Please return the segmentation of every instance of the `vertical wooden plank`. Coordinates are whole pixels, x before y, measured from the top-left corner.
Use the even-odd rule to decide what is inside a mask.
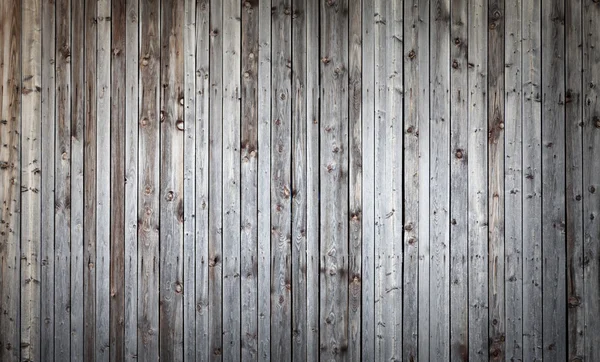
[[[54,189],[55,165],[55,77],[55,22],[56,18],[54,2],[42,1],[41,27],[42,33],[41,72],[41,112],[42,116],[40,169],[41,173],[41,272],[41,300],[48,301],[40,305],[41,333],[41,356],[47,356],[52,359],[54,355],[54,282],[55,271],[54,256],[54,225],[55,193]]]
[[[487,1],[482,2],[470,0],[468,4],[468,61],[467,67],[469,92],[467,101],[468,109],[469,130],[468,141],[468,205],[469,209],[468,236],[469,304],[469,339],[468,358],[477,361],[488,360],[488,281],[487,274],[481,271],[487,270],[488,262],[488,252],[487,243],[488,239],[487,168],[488,157],[487,152],[487,74],[488,70],[487,63]]]
[[[208,276],[209,268],[209,238],[209,183],[209,98],[210,94],[209,75],[209,58],[210,34],[209,30],[210,0],[203,0],[196,3],[196,35],[195,72],[196,76],[195,85],[195,92],[196,96],[195,103],[195,129],[196,133],[195,140],[196,149],[195,180],[195,189],[196,201],[195,205],[196,233],[195,239],[196,251],[195,258],[196,262],[195,283],[196,300],[195,304],[196,312],[196,361],[207,361],[209,356],[209,294]]]
[[[272,20],[272,39],[271,55],[272,59],[271,110],[271,138],[273,145],[271,152],[271,288],[271,358],[275,360],[291,360],[292,301],[291,296],[291,147],[291,47],[291,0],[281,0],[273,5]]]
[[[583,161],[584,169],[583,176],[584,224],[584,253],[583,257],[584,275],[584,287],[585,293],[583,303],[585,307],[584,311],[585,329],[584,360],[600,360],[600,349],[597,336],[600,326],[598,319],[600,312],[600,291],[598,287],[598,280],[600,280],[600,247],[597,242],[600,238],[600,225],[598,216],[600,215],[600,178],[598,171],[600,164],[598,154],[600,147],[600,94],[598,88],[600,81],[600,35],[597,31],[600,17],[600,4],[592,1],[586,1],[583,14],[584,54],[583,62],[585,91],[585,98],[583,118]]]
[[[542,101],[542,218],[543,296],[542,300],[543,318],[543,358],[551,360],[565,360],[567,356],[566,315],[566,255],[565,224],[566,220],[565,203],[565,77],[564,11],[565,2],[561,0],[553,0],[542,4]]]
[[[320,15],[321,25],[320,47],[321,51],[321,83],[320,164],[320,235],[321,239],[320,252],[321,263],[320,320],[320,358],[326,360],[343,360],[347,359],[348,337],[348,287],[347,283],[348,263],[348,149],[348,20],[346,16],[348,9],[348,0],[322,2]]]
[[[196,78],[195,66],[196,62],[196,0],[186,0],[183,6],[185,23],[183,29],[183,59],[184,86],[183,93],[184,111],[183,115],[184,127],[184,148],[183,159],[184,163],[183,186],[183,298],[183,360],[194,360],[196,352],[196,324],[195,320],[196,308],[195,290],[196,286],[196,267],[195,236],[196,238],[195,223],[196,208],[195,204],[196,196],[195,186],[196,182],[196,102],[195,86]]]
[[[523,75],[523,173],[522,177],[523,191],[523,298],[523,360],[542,360],[542,322],[541,307],[542,303],[541,224],[542,207],[541,160],[541,36],[540,0],[522,3],[523,17],[523,55],[522,59]]]
[[[376,25],[374,1],[362,1],[362,11],[363,15],[362,26],[362,72],[361,76],[362,86],[362,111],[363,179],[362,244],[362,327],[361,350],[363,359],[374,360],[375,356],[376,327],[375,320],[375,285],[376,281],[375,258],[375,129],[375,32]]]
[[[96,271],[96,198],[97,176],[96,149],[97,145],[96,104],[96,55],[97,33],[96,29],[97,19],[97,0],[85,0],[85,19],[84,23],[85,41],[85,51],[84,100],[85,104],[84,125],[84,219],[83,223],[84,251],[84,269],[83,274],[84,282],[83,291],[84,295],[83,300],[84,309],[83,314],[84,329],[83,346],[83,360],[91,360],[95,359],[96,319]]]
[[[292,18],[292,89],[291,93],[292,113],[292,145],[291,150],[292,174],[291,187],[292,199],[291,210],[292,214],[291,249],[292,283],[291,287],[292,301],[292,357],[294,361],[307,361],[307,328],[306,241],[306,219],[307,215],[306,202],[306,117],[307,113],[306,100],[306,1],[302,0],[293,1]]]
[[[431,6],[431,35],[430,94],[431,98],[430,105],[431,119],[430,132],[431,136],[430,143],[430,181],[431,257],[430,294],[432,298],[430,308],[430,340],[431,360],[449,360],[450,327],[449,288],[450,284],[449,221],[450,193],[449,183],[450,169],[450,96],[449,92],[450,80],[450,38],[449,34],[450,18],[450,0],[436,0]]]
[[[348,38],[348,59],[349,63],[348,84],[348,90],[349,142],[348,146],[349,154],[349,209],[348,282],[349,286],[348,293],[348,361],[361,361],[361,317],[362,311],[361,307],[362,289],[361,279],[362,255],[362,73],[362,1],[350,1],[348,12],[349,31]]]
[[[41,121],[41,49],[41,2],[36,0],[22,2],[21,64],[22,123],[21,130],[21,251],[21,321],[20,330],[21,360],[41,360],[40,347],[40,308],[41,226],[41,199],[40,190],[42,126]]]
[[[97,145],[96,157],[97,169],[96,253],[96,361],[108,361],[110,357],[110,309],[111,303],[110,292],[110,251],[111,203],[111,162],[110,158],[111,140],[111,85],[110,81],[111,75],[111,2],[107,0],[99,0],[97,4],[97,83],[96,87],[97,103]]]
[[[183,45],[183,3],[179,1],[163,0],[161,4],[161,30],[160,34],[161,54],[161,64],[160,71],[161,83],[160,106],[160,269],[160,311],[160,359],[171,361],[183,360],[183,296],[183,249],[183,166],[182,162],[184,141],[183,134],[185,127],[183,119],[184,94],[182,49]]]
[[[209,270],[209,352],[210,360],[220,360],[222,353],[222,336],[223,332],[222,309],[222,242],[221,238],[222,230],[222,190],[223,172],[222,168],[223,144],[222,108],[223,84],[223,42],[221,33],[223,22],[223,8],[220,0],[211,0],[210,7],[210,63],[209,81],[211,89],[210,93],[209,156]]]
[[[504,57],[505,69],[505,143],[504,173],[505,217],[505,274],[504,278],[505,292],[505,360],[522,360],[523,332],[522,326],[523,308],[523,278],[522,267],[523,263],[522,212],[522,83],[521,59],[523,54],[521,50],[522,32],[521,0],[505,0],[505,53]]]
[[[71,174],[70,163],[72,155],[71,148],[71,106],[70,102],[71,92],[71,0],[61,0],[56,2],[56,86],[56,129],[55,136],[56,140],[55,149],[56,158],[55,169],[55,260],[56,274],[54,286],[55,290],[55,353],[54,358],[60,360],[70,359],[70,265],[71,201]]]
[[[319,323],[319,282],[320,278],[319,220],[319,141],[320,127],[319,122],[320,118],[319,107],[320,82],[319,71],[320,62],[319,45],[319,5],[318,0],[306,0],[306,116],[306,206],[307,210],[306,217],[306,251],[307,275],[306,279],[307,287],[307,301],[306,305],[307,313],[307,353],[306,357],[308,361],[318,361],[320,348],[319,341],[320,336]]]
[[[0,121],[0,173],[1,177],[0,198],[1,207],[0,216],[0,312],[0,360],[15,361],[20,359],[20,260],[21,255],[20,244],[20,221],[21,206],[20,202],[21,172],[20,158],[21,148],[21,101],[19,93],[21,92],[21,33],[22,15],[21,2],[15,1],[4,2],[0,8],[0,61],[1,65],[0,70]]]
[[[125,59],[125,172],[125,213],[124,217],[125,233],[124,257],[125,261],[124,269],[124,298],[125,302],[124,321],[124,357],[128,360],[136,358],[138,354],[137,345],[137,333],[138,329],[137,320],[138,311],[137,307],[138,287],[138,182],[138,156],[139,114],[137,101],[139,92],[138,82],[139,58],[139,41],[138,30],[139,0],[128,0],[126,4],[125,45],[126,50]]]
[[[258,257],[257,223],[258,219],[258,163],[258,70],[259,48],[259,1],[246,1],[242,10],[241,69],[242,74],[241,93],[241,214],[241,324],[241,360],[258,360],[258,345],[258,277],[257,273]]]
[[[71,347],[70,360],[83,360],[84,350],[84,238],[83,230],[84,226],[84,124],[85,110],[84,95],[85,91],[84,76],[85,58],[84,1],[74,1],[71,5],[72,18],[70,27],[72,33],[71,46],[71,132],[70,136],[71,148],[71,166],[70,173],[71,189],[70,202],[71,206],[70,277],[70,299],[69,304],[71,323],[70,327]]]
[[[142,0],[140,4],[139,29],[140,46],[139,93],[138,103],[140,120],[138,157],[140,161],[138,184],[138,275],[140,275],[138,297],[138,360],[157,360],[159,356],[159,297],[158,293],[159,273],[159,212],[160,208],[159,187],[160,163],[159,159],[160,135],[159,103],[160,41],[160,5],[158,1]]]
[[[223,359],[227,361],[239,359],[241,354],[240,335],[241,302],[240,277],[240,149],[241,123],[241,86],[240,82],[241,60],[241,4],[235,0],[228,0],[223,3],[223,211],[223,278]]]
[[[450,56],[451,66],[450,81],[451,85],[450,104],[450,198],[450,306],[450,359],[455,360],[465,360],[468,356],[468,214],[468,157],[467,153],[469,129],[468,108],[467,102],[468,94],[468,40],[467,36],[468,28],[467,6],[468,2],[464,0],[451,0],[451,24],[450,35],[451,43]]]
[[[504,213],[504,160],[505,154],[504,147],[505,129],[504,116],[504,46],[504,0],[490,0],[488,8],[488,107],[488,231],[488,277],[489,289],[488,293],[489,313],[488,321],[489,329],[489,351],[490,359],[494,361],[504,360],[505,350],[504,275],[505,262],[504,257],[504,230],[505,226]]]

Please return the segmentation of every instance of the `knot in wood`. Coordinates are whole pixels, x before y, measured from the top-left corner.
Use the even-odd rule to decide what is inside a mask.
[[[594,186],[592,184],[590,187],[589,185],[588,191],[592,194],[594,194],[596,190]]]
[[[406,131],[409,135],[410,134],[413,133],[414,129],[413,130],[413,126],[409,126]]]
[[[412,237],[408,239],[408,244],[410,245],[414,245],[416,243],[416,239],[413,237]]]
[[[330,63],[331,59],[330,61],[330,58],[326,57],[322,57],[324,58],[321,58],[322,63],[326,64]]]
[[[185,129],[184,122],[183,120],[177,120],[176,123],[176,128],[181,131],[183,131]]]
[[[172,191],[168,191],[165,197],[166,201],[172,201],[174,198],[174,192]]]
[[[461,159],[462,159],[464,155],[463,156],[463,151],[459,149],[460,150],[457,150],[455,154],[456,158]]]
[[[460,45],[461,43],[461,42],[460,38],[456,37],[458,38],[455,38],[454,43],[456,45]]]
[[[414,50],[411,50],[408,54],[409,59],[412,60],[416,57],[416,54]]]
[[[600,130],[600,117],[596,116],[593,119],[593,123],[595,128],[599,128]]]
[[[573,308],[579,306],[580,304],[580,298],[576,296],[570,296],[568,300],[568,304],[569,308]]]
[[[458,69],[459,68],[459,64],[457,60],[453,60],[452,64],[452,68],[454,69]]]

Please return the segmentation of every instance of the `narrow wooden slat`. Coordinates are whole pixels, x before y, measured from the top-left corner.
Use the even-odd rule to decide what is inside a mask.
[[[65,360],[70,359],[70,284],[71,200],[71,170],[70,165],[72,156],[71,147],[71,60],[71,0],[56,1],[56,102],[55,106],[56,122],[55,136],[56,140],[55,149],[55,252],[54,256],[56,272],[54,284],[55,292],[55,329],[54,333],[55,345],[54,359]]]
[[[320,264],[319,249],[319,135],[320,128],[319,121],[319,96],[320,92],[319,85],[319,68],[320,64],[319,49],[319,5],[317,0],[306,0],[306,117],[306,237],[306,265],[307,301],[306,305],[307,313],[307,353],[306,357],[308,361],[317,361],[319,354],[319,282],[320,278],[319,269]]]
[[[597,333],[600,329],[600,322],[597,317],[600,313],[600,291],[597,284],[600,279],[600,247],[598,243],[600,236],[600,180],[598,173],[600,166],[598,155],[600,148],[600,106],[598,85],[600,81],[600,35],[597,31],[600,19],[600,4],[592,1],[586,1],[583,11],[583,26],[584,42],[583,46],[584,56],[583,61],[584,77],[583,82],[585,86],[583,118],[583,195],[584,235],[583,244],[584,252],[582,260],[584,269],[584,286],[585,294],[583,298],[585,327],[584,354],[582,359],[591,361],[600,359],[600,347],[598,341]]]
[[[362,263],[361,267],[362,275],[362,331],[361,346],[362,358],[368,360],[375,360],[376,327],[375,320],[375,284],[376,280],[375,257],[375,138],[375,30],[377,26],[374,14],[374,1],[362,1],[362,72],[361,76],[362,86],[362,142],[363,176],[362,237]]]
[[[181,50],[183,45],[183,2],[164,0],[161,4],[160,32],[161,56],[160,78],[161,83],[160,100],[160,258],[159,270],[160,290],[159,296],[160,300],[159,316],[160,320],[160,359],[171,361],[183,360],[183,266],[184,261],[182,252],[183,238],[183,166],[184,134],[185,126],[183,118],[184,100],[183,54]]]
[[[564,13],[565,2],[561,0],[542,2],[542,65],[541,69],[542,81],[542,192],[542,275],[543,357],[548,360],[565,360],[567,356],[566,285],[565,195],[565,77],[564,50],[565,46]]]
[[[240,152],[241,122],[241,86],[240,82],[241,60],[241,3],[236,0],[223,1],[223,153],[223,240],[223,360],[227,361],[239,359],[241,352],[240,338],[241,300],[240,277]]]
[[[71,323],[70,327],[71,345],[71,351],[70,356],[71,360],[83,360],[84,352],[84,256],[84,164],[84,138],[85,104],[84,100],[85,90],[84,76],[85,60],[85,49],[84,45],[85,37],[85,10],[83,1],[73,1],[71,5],[72,18],[70,27],[72,32],[71,47],[71,130],[70,138],[71,146],[71,167],[70,171],[71,191],[70,199],[71,209],[70,276],[70,299],[69,304]]]
[[[475,270],[486,271],[488,263],[488,244],[487,163],[488,159],[487,150],[487,61],[487,2],[472,1],[468,1],[468,62],[467,67],[469,92],[467,101],[469,128],[467,157],[468,161],[468,252],[469,288],[468,292],[469,316],[468,333],[469,337],[468,358],[475,361],[488,361],[488,280],[486,272],[470,273]]]
[[[138,307],[137,299],[138,295],[138,183],[139,112],[137,102],[139,91],[139,81],[138,77],[139,61],[139,31],[138,27],[139,7],[139,0],[127,0],[126,4],[125,45],[125,131],[125,173],[124,177],[125,183],[125,198],[124,223],[125,227],[124,264],[124,298],[125,302],[124,309],[124,356],[126,360],[137,359],[138,327],[137,323]]]
[[[347,216],[349,220],[348,263],[348,282],[349,286],[348,293],[348,361],[361,361],[361,317],[362,311],[361,307],[362,291],[361,275],[362,259],[362,78],[361,74],[362,58],[362,1],[350,1],[348,12],[349,31],[348,38],[348,70],[348,92],[349,142],[348,146],[349,154],[349,212]]]
[[[450,96],[449,92],[450,80],[450,37],[448,31],[450,23],[450,0],[436,0],[431,6],[431,16],[430,79],[430,113],[431,120],[430,131],[430,191],[430,216],[431,220],[430,231],[431,259],[430,274],[430,293],[431,297],[430,312],[430,351],[432,360],[449,360],[450,329],[449,308],[450,281],[449,218],[450,196],[449,180],[450,174]]]
[[[490,360],[497,361],[504,360],[505,350],[504,278],[504,242],[505,215],[504,204],[504,165],[505,149],[504,90],[504,49],[505,45],[504,32],[504,0],[490,0],[488,8],[488,99],[488,228],[489,235],[488,242],[488,277],[489,289],[488,293],[489,313],[488,319],[489,339],[489,352]]]
[[[196,74],[195,68],[196,64],[196,0],[186,0],[183,6],[184,14],[183,35],[183,65],[184,81],[183,97],[184,145],[183,160],[184,164],[183,185],[183,298],[183,360],[194,360],[196,353],[196,323],[195,319],[196,311],[196,267],[195,263],[196,257],[195,246],[196,231],[195,227],[196,207],[195,203],[196,197],[196,123],[196,96],[195,92]]]
[[[140,277],[138,288],[138,355],[139,361],[159,359],[159,296],[158,292],[159,274],[159,221],[160,201],[159,197],[160,167],[159,155],[160,139],[159,97],[160,93],[159,73],[160,69],[160,21],[160,5],[158,1],[142,0],[140,4],[139,29],[140,48],[139,89],[138,105],[140,118],[138,156],[139,160],[138,193],[138,273]]]
[[[321,65],[320,150],[320,264],[320,358],[324,360],[343,360],[347,359],[348,333],[348,287],[347,283],[348,265],[348,162],[348,25],[348,0],[321,2],[321,36],[320,41]]]
[[[55,274],[54,257],[54,218],[55,196],[54,191],[55,137],[55,48],[56,44],[55,35],[55,2],[42,1],[41,31],[42,41],[41,64],[41,112],[42,116],[41,137],[41,155],[40,159],[41,181],[41,276],[41,293],[40,298],[47,303],[41,303],[40,319],[41,329],[41,356],[54,357],[54,278]],[[93,52],[97,51],[94,46]],[[96,101],[94,96],[92,102]]]
[[[41,325],[40,310],[41,226],[40,222],[41,218],[41,149],[42,135],[41,112],[41,53],[42,49],[41,20],[41,2],[36,0],[22,2],[21,64],[21,103],[22,107],[21,146],[21,243],[21,323],[20,328],[21,360],[30,361],[41,359],[40,348],[40,332]]]
[[[523,81],[523,170],[522,174],[523,196],[523,319],[523,360],[542,360],[542,311],[540,306],[542,302],[541,217],[542,210],[541,199],[542,194],[541,169],[541,75],[539,70],[541,66],[541,35],[540,0],[536,0],[522,3],[523,16],[523,55],[522,59]]]
[[[196,3],[196,19],[195,28],[196,34],[195,73],[196,77],[195,84],[195,92],[196,96],[195,103],[195,132],[196,157],[195,172],[195,194],[196,198],[195,209],[195,243],[196,247],[195,258],[196,267],[195,278],[196,339],[195,344],[197,361],[207,361],[209,356],[209,316],[208,273],[209,250],[208,246],[209,226],[209,192],[209,98],[210,94],[209,77],[209,45],[210,40],[209,23],[209,0],[203,0]]]
[[[523,275],[522,200],[522,68],[521,61],[522,57],[521,0],[505,0],[505,53],[504,57],[505,69],[505,146],[504,169],[505,221],[505,274],[504,278],[505,290],[505,360],[522,360],[523,334],[522,322],[523,318]]]
[[[241,73],[242,77],[241,90],[241,213],[241,319],[241,360],[258,360],[258,269],[258,232],[257,228],[258,216],[258,74],[259,46],[259,1],[246,1],[242,9],[241,60]]]
[[[468,106],[468,37],[468,0],[452,0],[450,19],[451,24],[450,33],[451,44],[450,53],[451,70],[450,79],[451,86],[450,103],[450,237],[450,359],[455,360],[467,360],[469,338],[468,329],[468,161],[468,156],[467,152],[469,131]]]
[[[223,106],[223,42],[221,33],[223,22],[223,8],[220,0],[211,0],[210,7],[210,54],[209,62],[210,66],[209,77],[210,90],[209,129],[209,229],[209,273],[208,277],[209,313],[209,360],[220,360],[222,353],[222,336],[223,332],[222,307],[222,213],[222,202],[223,172],[222,167],[223,147],[223,127],[222,122]]]
[[[22,124],[21,113],[21,56],[22,10],[20,1],[5,1],[0,7],[0,121],[0,201],[1,205],[0,216],[0,325],[0,360],[18,361],[20,357],[20,278],[21,250],[20,246],[21,218],[21,164],[21,128]]]
[[[291,23],[291,0],[281,0],[273,4],[272,20],[271,75],[272,79],[271,88],[271,140],[273,144],[271,151],[271,359],[291,361],[292,323],[291,276],[291,156],[292,149],[291,138]]]
[[[306,241],[306,220],[307,216],[306,201],[306,117],[307,113],[306,104],[306,45],[307,41],[306,24],[306,0],[297,0],[293,2],[292,17],[292,90],[291,94],[292,112],[292,145],[291,149],[292,157],[292,202],[291,209],[292,215],[291,248],[292,283],[291,287],[292,295],[292,355],[293,361],[306,361],[307,355],[307,328]]]

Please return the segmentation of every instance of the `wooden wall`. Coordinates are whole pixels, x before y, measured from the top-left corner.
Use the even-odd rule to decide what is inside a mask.
[[[427,360],[600,361],[600,3],[596,0],[2,0],[0,4],[0,361],[117,361],[206,361]]]

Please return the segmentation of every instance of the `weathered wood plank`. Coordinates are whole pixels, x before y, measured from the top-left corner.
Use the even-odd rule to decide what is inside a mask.
[[[450,246],[450,360],[463,360],[467,359],[469,335],[468,330],[468,160],[467,150],[469,133],[468,104],[468,37],[468,0],[452,0],[450,19],[451,24],[450,31],[451,46],[450,53],[451,70],[450,75],[451,92],[450,97]]]
[[[0,325],[0,360],[15,361],[20,360],[20,267],[21,250],[20,246],[21,200],[21,163],[21,128],[22,124],[21,113],[21,58],[22,10],[20,1],[6,1],[0,7],[0,112],[0,184],[0,203],[2,204],[0,212]]]
[[[320,15],[321,25],[320,47],[321,53],[321,72],[320,155],[320,259],[321,264],[320,269],[320,358],[324,360],[343,360],[347,359],[348,335],[348,215],[348,142],[348,20],[346,16],[348,9],[348,0],[322,2]]]
[[[258,260],[257,238],[258,206],[258,72],[259,46],[259,1],[246,1],[242,10],[241,59],[241,72],[242,76],[241,91],[241,215],[241,315],[241,359],[251,361],[258,359],[258,283],[257,272]]]
[[[54,206],[55,196],[54,191],[55,137],[55,48],[56,44],[55,33],[55,2],[42,1],[41,31],[42,39],[41,64],[41,155],[40,159],[41,181],[41,268],[41,300],[48,301],[41,304],[40,318],[41,330],[41,356],[48,356],[53,359],[54,353],[54,280],[55,273],[54,258]],[[93,53],[97,52],[93,43]],[[90,100],[95,104],[95,97]],[[92,299],[92,306],[96,300]],[[94,230],[90,228],[90,232]]]
[[[223,226],[223,300],[223,360],[227,361],[239,359],[241,351],[240,339],[241,301],[240,276],[240,171],[241,109],[240,101],[241,97],[240,73],[241,69],[241,10],[240,3],[236,0],[226,0],[223,4],[223,161]]]
[[[376,281],[375,256],[375,130],[375,36],[376,23],[374,1],[362,1],[362,72],[361,76],[362,88],[362,148],[363,167],[362,226],[362,263],[361,267],[362,275],[362,327],[361,350],[363,359],[370,360],[375,360],[376,327],[375,320],[375,285]]]
[[[292,215],[291,248],[292,281],[291,286],[292,308],[292,355],[293,361],[307,361],[307,327],[306,242],[306,136],[307,119],[306,94],[306,0],[295,0],[292,5],[292,83],[291,88],[292,120],[291,124],[292,140],[291,158],[292,166],[291,193],[292,200],[291,209]]]
[[[84,351],[84,234],[84,137],[85,105],[84,101],[85,87],[84,81],[85,55],[84,5],[83,1],[73,1],[71,5],[72,18],[70,27],[72,32],[71,47],[71,132],[70,136],[71,148],[71,167],[70,171],[71,189],[70,202],[71,206],[70,277],[70,299],[69,304],[71,323],[70,327],[71,347],[70,360],[83,360]]]
[[[488,159],[487,148],[487,74],[488,70],[487,61],[487,2],[468,1],[468,61],[467,67],[469,92],[467,101],[468,109],[469,130],[467,155],[468,161],[468,205],[469,209],[468,232],[468,248],[469,252],[468,271],[480,270],[485,271],[488,265],[488,230],[487,163]],[[470,273],[468,277],[469,291],[469,317],[468,332],[469,338],[468,355],[469,359],[476,361],[488,360],[488,282],[487,273]]]
[[[497,361],[504,360],[505,350],[504,276],[505,261],[504,250],[505,213],[504,206],[504,161],[505,156],[504,83],[504,49],[505,45],[504,32],[504,0],[490,0],[488,7],[488,87],[487,91],[488,101],[488,231],[488,278],[489,288],[488,292],[489,312],[488,318],[489,342],[489,352],[490,360]]]
[[[566,285],[565,192],[565,57],[564,0],[554,0],[542,3],[542,98],[542,235],[543,287],[542,291],[543,327],[543,358],[549,360],[565,360],[567,356]]]
[[[124,281],[125,271],[125,180],[126,175],[125,162],[126,117],[125,112],[127,90],[124,75],[126,68],[126,5],[124,1],[112,1],[111,6],[111,78],[110,141],[110,296],[110,360],[124,361],[124,353],[125,285]]]
[[[222,337],[223,331],[222,308],[222,233],[222,202],[223,172],[222,168],[223,146],[223,127],[222,123],[223,107],[223,38],[221,34],[223,23],[223,8],[220,0],[211,0],[210,7],[210,55],[209,62],[210,66],[209,77],[210,90],[209,129],[209,241],[209,273],[208,277],[209,313],[209,360],[220,360],[222,353]]]
[[[71,0],[61,0],[56,2],[56,99],[55,160],[55,254],[54,254],[56,273],[54,284],[55,292],[55,329],[54,333],[55,345],[55,351],[54,358],[58,360],[70,360],[70,322],[70,276],[71,210],[71,160],[72,156],[71,145],[71,52]]]
[[[523,330],[522,326],[523,308],[523,273],[522,202],[522,95],[522,31],[521,0],[505,0],[505,52],[504,56],[505,70],[504,86],[505,102],[505,146],[504,169],[505,221],[505,273],[504,277],[505,293],[505,360],[523,360]]]
[[[139,276],[138,271],[138,163],[139,112],[137,100],[139,92],[139,80],[138,76],[139,64],[139,30],[138,26],[139,4],[138,0],[128,0],[126,4],[125,47],[125,125],[125,163],[124,167],[125,197],[124,224],[125,228],[124,263],[124,339],[124,356],[126,360],[136,359],[138,352],[138,325],[137,321],[138,311],[138,305],[137,301]]]
[[[361,305],[362,289],[361,278],[362,256],[362,111],[362,16],[362,6],[361,1],[350,1],[348,11],[348,20],[349,24],[348,31],[348,69],[348,96],[349,138],[348,143],[349,161],[349,212],[347,216],[349,220],[348,263],[348,332],[348,353],[347,360],[352,361],[361,361],[361,316],[362,312]]]
[[[318,361],[320,348],[319,341],[320,336],[319,323],[319,282],[320,278],[319,269],[320,265],[319,232],[319,143],[320,126],[319,122],[320,116],[319,112],[320,76],[319,69],[320,65],[319,42],[319,5],[317,0],[306,0],[306,110],[306,214],[306,256],[307,270],[306,275],[307,291],[307,334],[306,338],[307,348],[307,353],[306,357],[308,361]]]
[[[600,4],[592,1],[586,1],[583,13],[584,55],[583,61],[584,77],[583,83],[585,87],[583,118],[583,170],[584,231],[583,247],[584,285],[585,294],[583,298],[585,327],[584,355],[582,359],[591,361],[600,359],[600,347],[598,341],[598,332],[600,328],[598,317],[600,313],[600,291],[597,284],[600,279],[600,247],[597,242],[600,238],[600,225],[598,216],[600,215],[600,177],[597,172],[600,167],[600,159],[598,155],[600,148],[600,94],[598,88],[600,81],[600,36],[598,29],[600,18]]]
[[[160,320],[160,358],[169,361],[183,361],[183,262],[182,246],[183,242],[183,163],[184,135],[185,125],[183,119],[184,98],[183,55],[182,49],[183,43],[183,2],[167,0],[161,2],[161,18],[160,29],[161,59],[160,75],[161,81],[160,108],[160,262],[159,266],[160,292],[159,296],[160,300],[159,316]]]
[[[195,91],[196,75],[196,0],[185,0],[183,7],[184,15],[183,34],[183,68],[184,80],[183,99],[184,145],[183,160],[184,164],[183,185],[183,281],[183,360],[195,360],[196,352],[196,323],[195,319],[196,311],[196,264],[196,254],[195,250],[196,244],[196,207],[195,203],[196,197],[196,123],[196,95]]]
[[[205,361],[209,360],[209,294],[208,276],[209,270],[209,223],[209,100],[210,96],[209,73],[209,64],[210,28],[209,17],[210,13],[209,0],[196,1],[196,19],[195,28],[196,34],[195,73],[196,77],[195,84],[195,124],[196,163],[195,168],[195,194],[196,198],[195,209],[195,241],[196,249],[195,254],[196,272],[195,277],[196,339],[195,344],[197,361]]]
[[[159,276],[159,222],[160,200],[159,196],[160,170],[159,148],[160,144],[160,131],[159,104],[160,86],[159,80],[160,70],[160,12],[159,1],[143,0],[140,4],[139,29],[140,46],[139,91],[138,105],[140,118],[138,156],[139,160],[138,195],[138,275],[140,276],[138,288],[138,359],[142,361],[159,359],[159,296],[158,292]]]
[[[291,136],[292,122],[291,111],[292,107],[291,70],[292,53],[291,46],[291,18],[292,10],[290,0],[280,0],[273,5],[272,20],[271,74],[272,79],[271,88],[271,138],[273,145],[271,149],[271,359],[291,361],[292,325],[291,262],[291,159],[292,149]]]
[[[436,0],[431,6],[431,35],[432,43],[430,49],[430,85],[430,113],[431,120],[430,131],[430,194],[430,218],[431,222],[430,229],[431,260],[430,273],[430,294],[432,299],[430,306],[430,351],[432,360],[449,360],[450,328],[450,289],[449,217],[450,207],[450,96],[449,92],[450,82],[450,37],[448,31],[450,24],[450,0]]]
[[[42,42],[41,27],[41,2],[37,0],[22,1],[21,69],[21,103],[22,107],[21,146],[21,243],[21,298],[21,317],[20,332],[21,360],[30,361],[41,359],[40,346],[40,331],[41,326],[40,311],[41,226],[40,222],[41,218],[41,144],[42,140],[41,105],[41,61]]]
[[[524,2],[522,7],[523,11],[523,55],[522,59],[523,79],[523,164],[522,182],[523,186],[523,284],[523,360],[542,360],[542,318],[540,306],[542,302],[541,221],[542,206],[541,201],[542,194],[541,173],[541,70],[541,31],[540,0],[534,0],[530,2]]]

